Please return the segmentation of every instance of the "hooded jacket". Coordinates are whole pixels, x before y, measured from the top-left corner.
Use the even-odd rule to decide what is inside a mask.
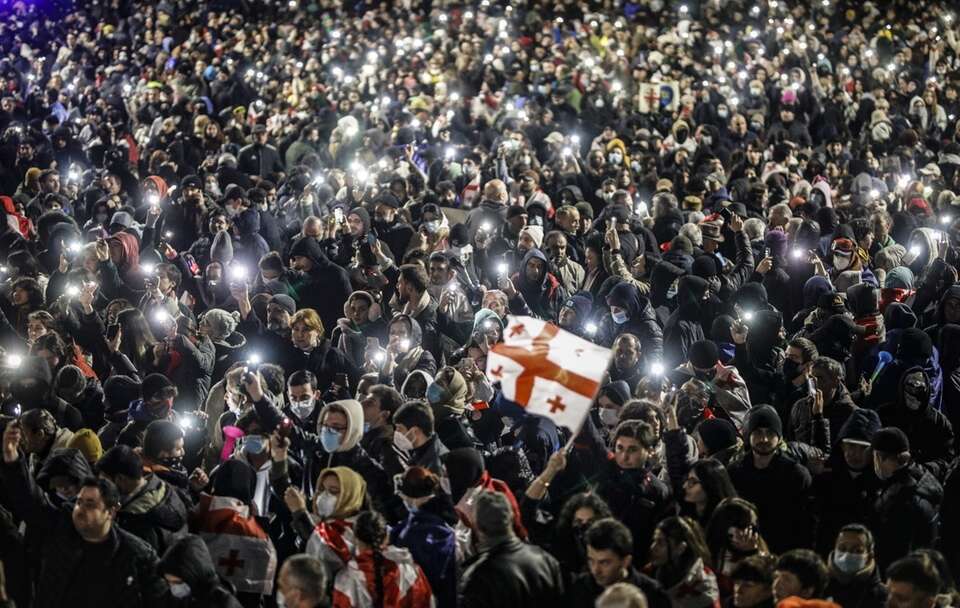
[[[177,492],[155,475],[146,476],[144,486],[131,495],[122,497],[120,509],[117,514],[117,520],[120,526],[150,544],[161,555],[174,539],[185,534],[187,527],[187,508]]]
[[[664,327],[664,356],[672,368],[687,360],[689,348],[692,344],[705,338],[701,323],[702,303],[709,290],[708,281],[699,277],[685,276],[678,282],[677,299],[678,307],[669,317]]]
[[[933,547],[937,533],[937,514],[943,495],[942,486],[931,473],[916,463],[910,463],[893,474],[892,478],[882,481],[880,494],[873,504],[868,522],[875,535],[877,562],[883,572],[894,561],[916,549]]]
[[[206,544],[199,536],[189,535],[175,540],[162,557],[158,565],[159,573],[175,575],[189,585],[191,592],[188,605],[192,608],[208,607],[213,608],[238,608],[242,606],[232,593],[221,582],[213,564],[212,558]]]
[[[509,303],[511,311],[515,314],[522,315],[530,314],[541,319],[551,321],[557,318],[560,309],[566,299],[566,292],[558,280],[550,271],[551,266],[545,254],[537,248],[533,248],[524,255],[519,271],[512,278],[517,289],[517,296],[511,299]],[[543,273],[538,281],[530,281],[526,275],[526,268],[532,259],[539,259],[543,264]]]
[[[943,414],[931,406],[929,399],[921,399],[920,410],[911,410],[905,405],[904,387],[908,374],[921,373],[929,392],[930,383],[928,375],[921,366],[907,368],[901,375],[894,400],[886,403],[878,408],[878,413],[884,426],[893,426],[902,430],[908,437],[913,461],[927,469],[940,481],[944,480],[955,456],[954,434],[951,424]]]
[[[323,252],[318,242],[313,237],[302,237],[291,246],[290,257],[303,256],[313,262],[313,268],[305,274],[295,286],[298,302],[298,309],[313,308],[320,316],[325,328],[333,329],[342,311],[343,306],[351,292],[351,288],[347,271],[331,262]]]
[[[611,346],[618,335],[625,334],[633,334],[641,340],[641,357],[648,362],[659,361],[663,355],[663,333],[657,321],[655,312],[648,299],[641,295],[637,287],[631,283],[622,282],[613,287],[607,297],[607,304],[625,309],[627,313],[627,322],[617,325],[611,315],[605,315],[599,329],[599,344],[606,346]]]

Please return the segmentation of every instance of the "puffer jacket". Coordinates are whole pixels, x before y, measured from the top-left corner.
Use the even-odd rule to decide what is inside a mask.
[[[174,539],[186,533],[187,527],[187,508],[177,492],[155,475],[149,475],[143,487],[132,495],[123,499],[117,515],[117,522],[125,530],[147,542],[161,555]]]
[[[607,303],[623,308],[627,311],[628,320],[621,325],[617,325],[610,315],[605,315],[600,325],[598,342],[606,347],[612,345],[617,336],[626,333],[632,334],[640,339],[642,358],[647,362],[661,361],[663,354],[663,333],[657,321],[656,314],[648,299],[642,295],[637,287],[631,283],[622,282],[613,287],[607,297]]]
[[[912,463],[897,471],[890,479],[884,481],[880,495],[873,504],[870,515],[869,528],[875,532],[877,562],[884,571],[888,565],[915,549],[933,547],[937,537],[939,521],[938,509],[943,496],[942,486],[930,473],[916,463]]]

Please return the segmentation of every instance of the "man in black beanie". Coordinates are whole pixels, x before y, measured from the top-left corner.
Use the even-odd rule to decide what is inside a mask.
[[[730,477],[740,496],[756,505],[760,516],[759,522],[761,534],[774,554],[794,548],[811,547],[813,540],[813,523],[810,506],[811,494],[811,476],[808,470],[786,455],[781,421],[775,409],[768,405],[757,405],[745,417],[742,435],[749,450],[729,465]]]
[[[907,435],[900,428],[886,427],[876,432],[871,441],[874,471],[881,481],[881,493],[873,504],[869,514],[869,523],[876,536],[877,560],[882,571],[890,564],[915,549],[931,547],[936,539],[936,513],[943,495],[942,487],[936,479],[913,460]]]
[[[687,362],[676,369],[671,375],[678,387],[692,377],[709,384],[713,390],[714,396],[710,406],[722,408],[737,427],[741,427],[744,416],[752,405],[746,383],[735,366],[726,366],[719,361],[720,355],[719,347],[713,340],[699,340],[690,346]]]

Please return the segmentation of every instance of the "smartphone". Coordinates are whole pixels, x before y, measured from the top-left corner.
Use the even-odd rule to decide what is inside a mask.
[[[366,237],[366,241],[369,246],[372,247],[374,246],[377,240],[377,239],[376,235],[372,232],[368,232]]]
[[[341,224],[345,221],[343,210],[339,208],[334,210],[334,216],[336,223]]]
[[[120,330],[120,326],[119,323],[115,323],[109,325],[107,329],[107,334],[106,336],[108,341],[111,341],[115,339]]]
[[[184,253],[182,255],[183,259],[192,275],[196,276],[200,275],[201,271],[198,263],[192,254]]]
[[[292,420],[288,417],[284,417],[280,422],[277,427],[277,431],[280,436],[287,438],[291,436],[293,429],[294,425]]]
[[[720,210],[719,214],[723,219],[725,223],[729,223],[733,214],[731,210],[727,207],[725,207]]]
[[[768,246],[764,251],[764,257],[766,258],[770,258],[771,256],[771,250]]]

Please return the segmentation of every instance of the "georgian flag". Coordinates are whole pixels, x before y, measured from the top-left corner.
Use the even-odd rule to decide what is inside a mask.
[[[352,558],[356,544],[353,528],[354,523],[352,519],[335,519],[328,521],[322,521],[317,524],[306,545],[305,552],[325,562],[341,567],[347,563]]]
[[[577,433],[587,415],[609,363],[611,351],[565,331],[554,325],[531,317],[510,316],[504,334],[504,342],[494,346],[488,354],[486,373],[490,382],[500,382],[503,397],[525,408],[528,413],[548,417],[557,425],[566,427]]]
[[[195,531],[204,541],[211,555],[216,572],[231,582],[238,591],[267,595],[272,593],[277,561],[276,551],[269,537],[249,511],[249,507],[237,499],[226,497],[203,495],[200,500],[198,512],[193,521]]]
[[[388,545],[383,551],[382,571],[378,573],[374,572],[374,561],[369,556],[353,559],[336,575],[332,599],[334,608],[358,608],[374,605],[374,599],[369,590],[377,588],[377,576],[381,578],[384,597],[380,598],[380,606],[409,606],[419,608],[433,608],[436,604],[430,585],[421,569],[414,561],[408,550]]]

